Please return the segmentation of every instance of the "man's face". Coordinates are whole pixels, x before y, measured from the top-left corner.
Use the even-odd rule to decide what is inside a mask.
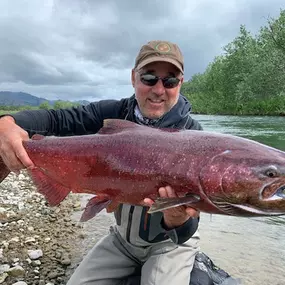
[[[164,62],[155,62],[149,64],[145,66],[139,70],[132,70],[132,83],[135,90],[136,97],[140,110],[145,117],[152,119],[156,119],[160,117],[166,113],[177,103],[182,82],[183,82],[183,78],[179,70],[175,66],[170,63]],[[157,76],[161,78],[165,78],[169,77],[173,79],[178,77],[180,80],[177,86],[172,88],[165,88],[161,79],[160,78],[154,86],[150,86],[142,82],[141,77],[142,75],[146,75],[146,79],[152,77],[147,75],[152,75]]]

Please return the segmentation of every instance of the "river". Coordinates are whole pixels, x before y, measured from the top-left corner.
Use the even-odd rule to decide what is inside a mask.
[[[269,218],[245,218],[217,215],[210,215],[202,213],[200,225],[201,247],[202,251],[209,255],[216,265],[224,269],[235,277],[239,277],[243,281],[243,285],[285,285],[285,218],[281,217]],[[285,117],[249,117],[192,115],[203,125],[204,130],[227,133],[245,137],[267,144],[285,151]],[[86,237],[78,247],[78,259],[89,250],[99,238],[107,234],[109,226],[114,222],[113,215],[103,211],[95,218],[83,224]],[[79,220],[80,213],[78,211],[74,217],[74,219]]]
[[[281,217],[271,218],[240,218],[228,216],[202,214],[200,224],[201,244],[202,250],[208,254],[219,266],[236,276],[241,278],[244,284],[249,285],[285,285],[285,218]],[[263,117],[217,116],[193,115],[193,117],[199,120],[205,130],[210,131],[221,132],[246,137],[261,142],[285,151],[285,117]]]

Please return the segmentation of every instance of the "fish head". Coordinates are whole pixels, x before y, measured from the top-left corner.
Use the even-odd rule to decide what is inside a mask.
[[[222,152],[211,159],[206,167],[203,168],[200,174],[200,181],[203,192],[211,202],[225,214],[243,216],[260,216],[285,215],[285,152],[262,145],[257,144],[255,149],[251,144],[246,148],[227,150]]]

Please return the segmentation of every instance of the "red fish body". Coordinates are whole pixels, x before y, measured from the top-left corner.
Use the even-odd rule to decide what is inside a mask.
[[[281,151],[250,140],[229,135],[201,131],[185,130],[162,130],[144,126],[122,120],[106,120],[103,127],[99,133],[93,135],[64,137],[36,137],[24,143],[24,147],[36,167],[28,170],[32,177],[39,192],[43,194],[51,205],[58,205],[70,191],[74,193],[87,193],[96,195],[88,204],[81,220],[89,220],[104,208],[113,209],[120,203],[125,203],[135,205],[142,205],[143,198],[152,198],[155,202],[149,213],[180,205],[187,204],[204,212],[222,214],[243,216],[266,215],[280,215],[285,214],[285,153]],[[158,198],[158,187],[167,185],[172,186],[178,194],[179,198]]]

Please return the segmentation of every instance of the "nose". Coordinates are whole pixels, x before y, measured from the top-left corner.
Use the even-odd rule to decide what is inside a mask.
[[[152,87],[152,92],[157,95],[163,95],[165,92],[165,87],[164,87],[161,79],[159,79],[157,83]]]

